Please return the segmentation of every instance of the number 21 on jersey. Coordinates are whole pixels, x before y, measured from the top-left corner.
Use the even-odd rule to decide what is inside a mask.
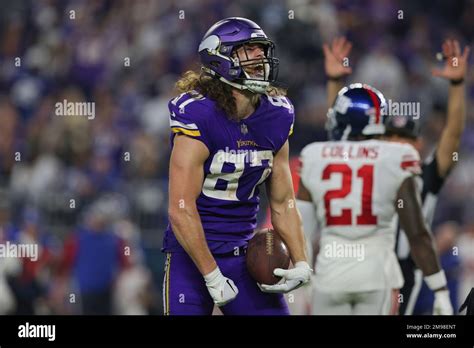
[[[353,217],[353,212],[351,208],[342,208],[340,215],[334,215],[331,211],[331,201],[342,200],[348,196],[353,189],[353,181],[358,179],[362,181],[361,199],[361,213],[355,217],[355,221],[356,225],[373,225],[377,224],[377,217],[373,214],[372,207],[374,165],[370,164],[362,165],[354,174],[351,167],[346,164],[328,164],[322,172],[322,180],[330,180],[333,175],[338,175],[342,177],[340,188],[329,190],[324,194],[324,200],[326,219],[326,225],[329,226],[339,225],[344,226],[352,225]],[[352,177],[355,173],[355,178]]]

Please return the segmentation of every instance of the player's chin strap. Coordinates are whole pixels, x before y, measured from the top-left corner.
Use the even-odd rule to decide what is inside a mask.
[[[217,75],[214,71],[206,67],[202,67],[202,70],[208,74],[213,76],[217,76],[219,80],[239,90],[248,90],[254,93],[261,94],[266,94],[268,88],[270,84],[268,81],[264,81],[246,80],[241,84],[230,81],[221,76]]]

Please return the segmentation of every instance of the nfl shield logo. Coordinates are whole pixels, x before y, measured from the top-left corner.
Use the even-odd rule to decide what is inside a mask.
[[[246,125],[247,124],[242,124],[241,127],[241,133],[245,135],[246,134],[248,133],[248,129]]]

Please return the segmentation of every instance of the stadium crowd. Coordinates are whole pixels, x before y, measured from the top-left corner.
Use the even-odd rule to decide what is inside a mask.
[[[371,1],[283,0],[259,2],[249,0],[231,1],[208,0],[184,1],[161,0],[117,1],[33,1],[20,0],[3,3],[0,15],[0,241],[34,242],[40,244],[40,257],[36,263],[24,258],[17,264],[0,259],[0,313],[37,314],[161,314],[161,292],[164,258],[160,250],[162,235],[167,225],[167,186],[169,143],[168,101],[174,96],[173,85],[183,71],[197,68],[197,46],[206,29],[220,18],[241,16],[256,20],[276,43],[280,65],[280,80],[286,84],[296,110],[296,123],[290,145],[293,157],[309,142],[328,139],[324,127],[327,109],[322,44],[339,34],[345,35],[354,43],[350,63],[354,70],[350,80],[371,83],[392,100],[420,102],[424,157],[429,154],[438,138],[446,115],[448,83],[430,75],[430,70],[437,62],[435,56],[445,38],[454,36],[466,45],[474,35],[474,1]],[[474,72],[471,68],[468,80],[467,126],[463,136],[459,161],[441,193],[433,228],[451,288],[459,294],[458,302],[474,284],[474,93]],[[92,120],[80,115],[60,116],[55,113],[56,103],[64,101],[95,102],[95,116]],[[428,314],[432,301],[428,292],[423,292],[415,312]],[[265,220],[263,206],[259,219]]]

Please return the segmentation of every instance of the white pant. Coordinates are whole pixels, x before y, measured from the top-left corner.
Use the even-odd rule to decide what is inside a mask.
[[[294,290],[287,294],[285,296],[291,315],[307,315],[311,314],[312,299],[313,293],[312,287],[311,283]]]
[[[389,315],[392,307],[392,289],[377,290],[366,292],[324,292],[314,288],[313,295],[313,300],[312,315]]]

